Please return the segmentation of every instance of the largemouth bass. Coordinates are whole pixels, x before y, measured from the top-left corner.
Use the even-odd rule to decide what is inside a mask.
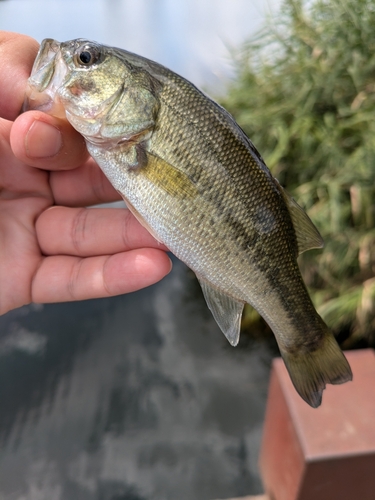
[[[271,174],[257,150],[229,113],[201,92],[191,83],[159,64],[129,52],[81,39],[61,43],[47,38],[42,43],[29,80],[28,109],[39,109],[51,114],[64,114],[74,128],[84,136],[88,150],[137,219],[161,242],[194,271],[201,285],[207,304],[219,326],[233,346],[239,342],[241,316],[245,302],[251,304],[265,319],[275,334],[281,353],[295,388],[304,400],[313,407],[319,406],[326,383],[337,384],[352,380],[351,370],[334,337],[313,306],[298,268],[297,255],[305,250],[322,247],[322,239],[307,215],[285,191]]]

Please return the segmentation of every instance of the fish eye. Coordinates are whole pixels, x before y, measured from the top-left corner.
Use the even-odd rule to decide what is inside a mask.
[[[101,57],[101,54],[97,47],[92,45],[86,45],[81,47],[76,54],[76,63],[81,66],[85,66],[86,67],[91,66],[99,61]]]
[[[87,51],[83,51],[79,56],[80,61],[84,64],[89,64],[92,58],[91,53]]]

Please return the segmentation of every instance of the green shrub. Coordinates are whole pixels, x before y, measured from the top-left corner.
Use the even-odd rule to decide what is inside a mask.
[[[314,302],[320,314],[336,333],[350,331],[353,336],[374,340],[375,322],[375,207],[375,0],[319,0],[307,3],[302,0],[285,0],[280,11],[257,36],[250,40],[236,55],[236,77],[221,102],[233,115],[260,151],[274,175],[306,210],[326,241],[323,251],[310,251],[299,258],[300,266]]]

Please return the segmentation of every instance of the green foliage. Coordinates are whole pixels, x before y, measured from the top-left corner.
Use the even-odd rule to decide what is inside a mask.
[[[373,301],[375,294],[375,191],[375,0],[318,0],[307,3],[302,0],[285,0],[281,10],[258,35],[246,44],[236,58],[237,75],[221,102],[232,113],[259,150],[275,176],[307,211],[325,239],[325,248],[321,251],[308,252],[300,257],[300,264],[303,274],[319,312],[336,333],[349,328],[355,336],[370,336],[375,330],[375,308]]]

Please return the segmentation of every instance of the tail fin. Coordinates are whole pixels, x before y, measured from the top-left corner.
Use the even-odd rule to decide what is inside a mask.
[[[296,353],[289,353],[284,350],[280,351],[294,386],[297,391],[300,395],[308,404],[314,408],[320,406],[322,398],[322,393],[325,388],[327,383],[336,384],[340,384],[352,380],[352,373],[349,364],[331,332],[327,329],[327,331],[322,342],[316,350]]]

